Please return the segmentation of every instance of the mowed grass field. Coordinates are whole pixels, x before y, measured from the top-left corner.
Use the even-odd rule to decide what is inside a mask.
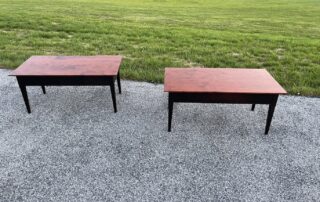
[[[320,0],[115,0],[0,0],[0,67],[15,68],[25,60],[32,55],[83,55],[120,54],[125,56],[122,67],[122,76],[127,79],[140,80],[152,82],[163,82],[164,67],[186,66],[265,68],[292,94],[320,96]]]

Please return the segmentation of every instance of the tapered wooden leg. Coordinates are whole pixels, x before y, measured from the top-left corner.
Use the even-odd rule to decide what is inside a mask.
[[[120,76],[120,71],[119,69],[117,76],[117,82],[118,86],[119,94],[121,94],[121,89]]]
[[[265,134],[268,134],[270,127],[273,115],[276,105],[278,97],[278,95],[276,95],[273,100],[269,105],[268,115],[267,117],[267,121],[265,129]]]
[[[171,132],[172,116],[173,112],[173,101],[169,92],[168,105],[168,132]]]
[[[43,93],[44,94],[46,94],[45,86],[41,86]]]
[[[117,111],[116,100],[115,89],[114,82],[111,82],[110,89],[111,90],[113,105],[115,114]]]
[[[255,108],[255,104],[252,104],[251,112],[252,110],[253,112]]]
[[[25,103],[28,113],[31,113],[31,111],[30,107],[27,93],[26,86],[23,82],[23,79],[19,78],[17,78],[18,84],[20,89]]]

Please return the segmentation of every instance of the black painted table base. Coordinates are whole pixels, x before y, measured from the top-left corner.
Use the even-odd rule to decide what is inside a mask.
[[[171,127],[173,110],[173,106],[174,102],[200,103],[209,103],[244,104],[252,104],[251,110],[254,110],[256,104],[265,104],[269,105],[269,107],[265,129],[265,134],[268,134],[270,127],[273,115],[279,95],[277,94],[252,94],[230,93],[169,93],[168,106],[168,132],[171,132]]]
[[[27,110],[29,114],[31,111],[26,88],[28,86],[41,86],[43,93],[46,95],[45,86],[110,86],[111,93],[112,97],[114,112],[117,112],[116,98],[115,91],[115,79],[117,82],[120,95],[121,93],[120,73],[116,76],[16,76]]]

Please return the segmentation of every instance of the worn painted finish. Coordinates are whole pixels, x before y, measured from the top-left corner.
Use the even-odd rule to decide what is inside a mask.
[[[287,93],[269,73],[266,69],[253,69],[219,68],[165,68],[165,82],[164,92],[173,92],[180,93],[178,92],[195,93],[235,93],[258,94],[285,94]]]
[[[116,76],[118,73],[122,59],[122,56],[32,56],[15,70],[10,76]]]

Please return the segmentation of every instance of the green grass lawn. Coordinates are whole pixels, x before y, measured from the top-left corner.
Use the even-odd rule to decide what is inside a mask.
[[[126,57],[122,66],[122,76],[128,79],[156,82],[163,82],[164,67],[184,66],[267,68],[272,74],[291,94],[313,95],[320,96],[320,0],[115,0],[0,0],[0,66],[14,68],[32,55],[77,55],[120,54]]]

